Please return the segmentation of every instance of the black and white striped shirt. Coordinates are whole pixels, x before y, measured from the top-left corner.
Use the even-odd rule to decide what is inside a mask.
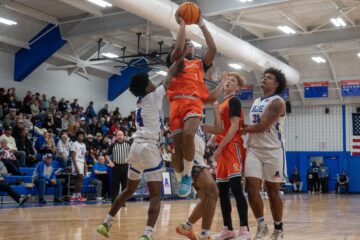
[[[130,149],[130,145],[128,142],[124,141],[120,143],[120,142],[115,141],[113,144],[111,144],[108,150],[107,155],[112,155],[112,161],[116,164],[124,164],[126,163],[126,159],[128,156]]]

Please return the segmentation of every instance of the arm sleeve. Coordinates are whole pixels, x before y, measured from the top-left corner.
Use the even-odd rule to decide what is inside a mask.
[[[153,93],[152,92],[151,100],[156,107],[160,110],[162,109],[162,105],[163,99],[166,94],[165,88],[164,87],[162,83],[161,85],[157,87]]]
[[[39,179],[45,179],[46,181],[50,181],[50,179],[45,176],[44,173],[44,166],[43,164],[39,164],[37,168],[38,174]]]
[[[229,112],[230,118],[233,117],[241,117],[241,105],[240,101],[237,97],[233,97],[229,100],[228,105],[229,103]]]

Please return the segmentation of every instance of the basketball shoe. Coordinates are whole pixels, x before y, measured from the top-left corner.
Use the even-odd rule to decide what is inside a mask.
[[[180,224],[176,229],[176,233],[179,233],[177,234],[182,235],[186,237],[191,240],[197,240],[196,236],[193,231],[192,229],[188,230],[185,229],[183,225],[184,224]]]
[[[148,237],[147,235],[143,235],[141,236],[140,236],[139,240],[154,240],[153,237]]]
[[[178,196],[180,197],[184,197],[188,196],[191,192],[192,177],[190,176],[183,175],[179,184],[178,189]]]
[[[257,230],[256,237],[255,235],[254,240],[262,240],[269,234],[269,230],[267,225],[265,224],[262,226],[258,225]]]
[[[239,231],[237,236],[236,239],[237,240],[251,240],[251,235],[247,227],[245,225],[244,227],[240,227],[240,231]]]
[[[218,240],[224,240],[233,239],[237,237],[237,235],[235,231],[228,230],[228,227],[225,226],[222,231],[215,236],[215,239]]]
[[[103,236],[105,237],[109,237],[109,234],[111,226],[110,224],[109,226],[105,223],[103,223],[99,225],[97,229],[97,232]]]
[[[282,230],[277,230],[275,229],[271,236],[271,240],[283,240],[284,238],[284,234]]]

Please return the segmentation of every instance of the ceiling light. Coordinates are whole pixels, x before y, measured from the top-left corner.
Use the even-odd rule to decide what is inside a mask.
[[[234,63],[232,63],[228,65],[233,68],[238,70],[242,68],[242,66],[238,64]]]
[[[326,60],[324,58],[320,57],[312,57],[312,60],[316,62],[317,63],[326,63]]]
[[[106,7],[110,7],[113,5],[103,0],[86,0],[97,5],[104,8]]]
[[[115,54],[111,53],[107,52],[109,53],[103,53],[102,56],[109,58],[118,58],[119,56]]]
[[[357,55],[360,59],[360,51]]]
[[[11,25],[9,26],[13,25],[16,25],[18,23],[4,18],[1,18],[0,16],[0,23],[6,24],[7,25]]]
[[[282,31],[287,34],[294,34],[297,32],[291,28],[287,26],[278,26],[278,29]]]
[[[347,26],[347,25],[343,19],[339,17],[340,18],[332,18],[330,21],[335,25],[333,26],[339,27],[343,27]]]
[[[165,76],[167,75],[167,72],[160,70],[161,71],[158,71],[155,73]]]
[[[201,48],[202,46],[202,45],[192,40],[191,41],[191,42],[195,48]]]

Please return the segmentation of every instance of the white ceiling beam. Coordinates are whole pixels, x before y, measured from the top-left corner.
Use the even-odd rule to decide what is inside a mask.
[[[341,104],[343,104],[344,103],[341,91],[341,87],[339,85],[339,80],[337,76],[336,70],[331,58],[330,57],[330,56],[325,50],[320,47],[321,52],[322,52],[326,59],[329,65],[333,78],[335,84],[337,89],[338,94]]]
[[[57,25],[58,23],[58,19],[55,17],[40,11],[24,5],[13,1],[11,0],[1,0],[1,5],[8,9],[15,11],[24,15],[26,15],[42,21],[51,23]]]
[[[352,26],[355,26],[356,25],[354,21],[347,15],[349,13],[345,13],[345,12],[340,6],[338,2],[336,1],[337,2],[333,2],[333,3],[335,7],[338,11],[340,15],[341,16],[345,18]]]
[[[74,64],[68,64],[70,65],[55,66],[49,67],[45,69],[48,70],[53,71],[64,70],[78,67]]]
[[[29,44],[24,41],[19,40],[4,36],[0,35],[0,42],[8,44],[14,46],[22,48],[30,49]]]
[[[292,15],[289,11],[283,9],[283,10],[278,9],[279,13],[287,19],[287,20],[298,28],[301,29],[302,32],[307,32],[307,28],[304,24],[300,23],[300,21],[293,16]]]
[[[271,25],[261,21],[249,19],[242,18],[238,20],[238,19],[229,20],[229,23],[235,25],[243,25],[247,26],[260,28],[265,29],[274,30],[279,31],[277,27],[278,26]]]
[[[101,11],[95,7],[83,1],[81,2],[77,0],[57,0],[59,1],[66,4],[71,6],[80,10],[91,14],[98,17],[103,17],[103,15],[102,11]]]

